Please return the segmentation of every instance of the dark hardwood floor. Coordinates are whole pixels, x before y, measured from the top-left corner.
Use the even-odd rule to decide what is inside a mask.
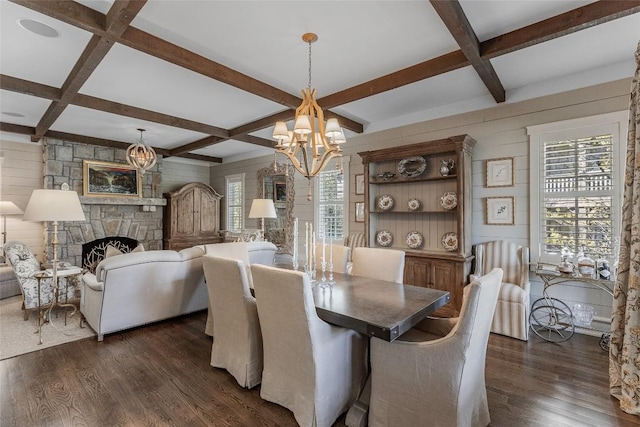
[[[206,312],[194,314],[116,334],[106,336],[103,343],[91,338],[0,361],[0,423],[2,427],[21,426],[296,426],[295,420],[288,410],[260,399],[259,387],[249,390],[241,388],[227,372],[210,367],[211,338],[203,334]],[[598,347],[598,338],[579,335],[562,344],[550,344],[534,337],[527,343],[492,334],[489,342],[486,376],[492,426],[599,426],[640,426],[640,418],[626,414],[619,409],[617,400],[608,395],[608,355]],[[344,426],[344,414],[334,425]]]

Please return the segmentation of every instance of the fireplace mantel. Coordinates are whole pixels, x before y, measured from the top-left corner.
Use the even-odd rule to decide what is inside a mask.
[[[81,196],[79,201],[83,204],[92,205],[129,205],[166,206],[167,200],[163,198],[149,198],[115,197],[93,197]]]

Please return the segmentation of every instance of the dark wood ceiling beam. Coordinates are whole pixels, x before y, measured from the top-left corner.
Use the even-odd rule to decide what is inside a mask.
[[[57,88],[50,86],[2,74],[0,74],[0,89],[22,94],[33,96],[50,100],[61,100],[61,90]]]
[[[62,95],[60,101],[53,101],[37,125],[35,134],[32,140],[37,140],[42,137],[63,112],[71,101],[112,47],[114,42],[108,38],[99,36],[94,34],[62,86],[61,91]],[[144,5],[147,0],[116,0],[107,14],[105,21],[105,33],[117,38],[123,33]]]
[[[170,155],[175,156],[195,150],[207,147],[221,142],[227,140],[226,138],[219,138],[214,136],[211,136],[195,141],[191,143],[180,146],[170,150]]]
[[[462,51],[496,101],[497,102],[505,102],[505,90],[496,72],[489,60],[481,58],[479,41],[459,2],[456,0],[445,1],[437,0],[429,0],[432,6],[438,14],[445,25],[460,47]]]
[[[352,102],[390,90],[394,89],[451,71],[468,66],[469,62],[462,51],[458,50],[395,72],[369,81],[319,99],[316,101],[325,108],[331,108]]]
[[[71,104],[87,108],[152,122],[178,128],[190,130],[215,136],[221,138],[228,138],[229,134],[228,130],[218,127],[189,120],[157,112],[94,97],[78,93],[71,103]]]
[[[63,0],[49,0],[45,1],[39,0],[8,0],[11,2],[51,17],[58,20],[100,36],[105,36],[106,20],[106,16],[98,11],[73,1]]]
[[[78,93],[69,104],[105,112],[152,122],[174,127],[212,135],[223,138],[228,138],[230,132],[225,129],[177,117],[128,105],[102,99]],[[55,101],[61,100],[61,90],[53,87],[5,75],[0,74],[0,89],[30,95]]]
[[[276,145],[276,141],[263,138],[251,135],[241,135],[234,138],[235,140],[260,146],[268,148],[272,148]]]
[[[87,136],[63,132],[48,130],[44,137],[79,143],[121,149],[126,149],[131,145],[130,143]],[[35,128],[27,126],[19,125],[10,123],[0,122],[0,131],[25,135],[33,135],[35,132]],[[201,160],[216,163],[222,163],[222,159],[218,157],[199,155],[195,155],[188,153],[175,155],[175,157],[187,158]],[[165,157],[173,156],[170,151],[171,150],[153,147],[156,153]]]
[[[636,0],[613,1],[601,0],[533,24],[521,28],[485,41],[480,43],[480,50],[482,58],[487,59],[493,58],[582,30],[636,13],[640,12],[640,1]]]

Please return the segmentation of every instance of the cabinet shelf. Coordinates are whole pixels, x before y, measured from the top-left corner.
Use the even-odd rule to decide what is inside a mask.
[[[457,177],[456,173],[452,175],[442,176],[429,176],[413,178],[395,178],[391,180],[372,179],[369,184],[376,185],[390,185],[399,184],[416,183],[432,181],[442,181],[455,180]]]
[[[443,214],[441,213],[447,214],[456,213],[457,209],[447,210],[420,210],[416,211],[402,210],[388,210],[386,211],[377,209],[370,212],[372,214]]]

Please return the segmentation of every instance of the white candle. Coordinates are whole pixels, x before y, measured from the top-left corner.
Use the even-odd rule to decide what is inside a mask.
[[[305,221],[305,265],[309,266],[309,223]]]
[[[333,248],[332,250],[333,244],[333,239],[334,238],[330,237],[329,255],[329,263],[332,264],[333,264]]]
[[[322,257],[321,262],[324,263],[325,263],[325,252],[326,246],[325,241],[325,237],[323,234],[322,241]]]
[[[298,259],[298,218],[294,218],[294,230],[293,249],[293,253],[294,259]]]

